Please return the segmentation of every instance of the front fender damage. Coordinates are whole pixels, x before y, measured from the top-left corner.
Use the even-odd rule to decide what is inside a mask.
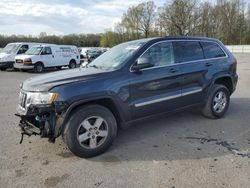
[[[37,110],[37,106],[36,108],[36,112],[31,114],[19,115],[21,114],[15,114],[15,115],[20,117],[21,119],[19,123],[19,126],[21,130],[21,136],[20,145],[23,141],[24,134],[25,135],[29,137],[33,135],[40,135],[41,138],[48,138],[48,142],[54,143],[57,137],[60,136],[62,127],[62,123],[64,119],[62,108],[60,108],[60,112],[56,110],[58,110],[58,108],[42,109]]]

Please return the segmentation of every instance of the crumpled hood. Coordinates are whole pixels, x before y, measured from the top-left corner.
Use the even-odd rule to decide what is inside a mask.
[[[70,83],[75,82],[85,81],[90,79],[94,79],[100,76],[101,73],[106,73],[102,70],[90,67],[88,68],[79,68],[54,72],[35,77],[30,78],[26,80],[22,83],[22,89],[26,91],[39,91],[44,92],[48,91],[52,88],[61,85]]]

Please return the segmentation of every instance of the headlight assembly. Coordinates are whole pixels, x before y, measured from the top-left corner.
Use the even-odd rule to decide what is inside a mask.
[[[31,58],[27,58],[25,59],[24,59],[23,63],[26,64],[32,64],[32,62]]]
[[[29,105],[31,104],[36,105],[42,105],[42,104],[46,105],[51,104],[56,100],[57,94],[58,93],[47,93],[29,92],[27,95],[27,100],[26,104]]]

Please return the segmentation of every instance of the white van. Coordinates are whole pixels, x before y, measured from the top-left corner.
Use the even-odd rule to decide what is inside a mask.
[[[16,56],[15,59],[14,68],[17,69],[24,70],[28,70],[32,69],[36,72],[43,72],[45,67],[46,68],[51,67],[55,67],[59,69],[63,66],[69,66],[69,68],[76,68],[79,64],[80,66],[80,55],[78,50],[76,46],[66,45],[64,45],[42,44],[44,45],[38,45],[34,46],[28,50],[25,54]]]
[[[0,70],[6,70],[8,68],[13,68],[13,65],[15,61],[15,57],[16,55],[25,53],[28,49],[35,45],[38,45],[42,43],[31,43],[23,42],[19,42],[17,43],[10,43],[5,46],[6,47],[2,49],[0,53]]]

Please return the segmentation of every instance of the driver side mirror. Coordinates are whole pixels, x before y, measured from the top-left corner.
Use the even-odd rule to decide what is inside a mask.
[[[139,58],[138,58],[136,63],[133,65],[132,69],[135,71],[140,71],[142,69],[149,68],[154,66],[151,62],[150,64],[150,60],[149,58],[141,57]]]

